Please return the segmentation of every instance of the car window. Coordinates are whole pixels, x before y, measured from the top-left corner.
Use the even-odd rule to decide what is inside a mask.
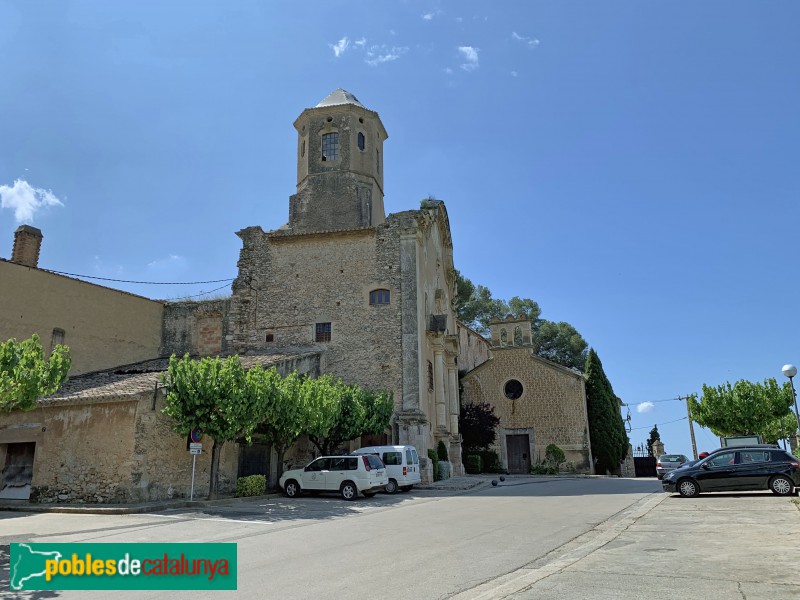
[[[735,452],[727,452],[714,455],[706,463],[713,467],[721,467],[731,465],[735,463]]]
[[[406,448],[406,464],[408,465],[412,465],[414,461],[413,460],[413,456],[410,448]]]
[[[330,471],[339,471],[346,470],[346,458],[338,457],[330,459]]]
[[[330,459],[326,458],[319,458],[308,465],[305,470],[308,471],[316,471],[329,470],[328,468]]]
[[[345,470],[357,470],[358,466],[358,457],[348,457],[344,459],[345,463]]]
[[[662,455],[658,460],[661,462],[684,462],[688,459],[682,455]]]
[[[759,451],[752,450],[747,451],[740,451],[740,461],[742,464],[757,463],[770,462],[770,452],[766,451],[758,450]]]
[[[383,469],[384,465],[382,461],[377,456],[373,455],[366,455],[367,460],[369,464],[372,469]]]
[[[414,465],[418,465],[419,463],[418,456],[416,450],[413,448],[411,449],[413,458],[413,463]]]
[[[402,452],[384,452],[382,459],[385,465],[402,465]]]

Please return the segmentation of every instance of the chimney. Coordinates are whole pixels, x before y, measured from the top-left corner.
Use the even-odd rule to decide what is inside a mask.
[[[11,261],[21,265],[36,268],[38,265],[39,254],[43,235],[40,229],[27,225],[20,225],[15,232],[14,243],[12,254]]]

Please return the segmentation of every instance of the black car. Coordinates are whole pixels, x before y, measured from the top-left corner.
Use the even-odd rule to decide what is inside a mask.
[[[791,495],[796,487],[800,487],[800,459],[775,446],[759,445],[719,449],[695,464],[688,464],[665,475],[662,481],[664,491],[670,493],[676,492],[685,497],[693,497],[701,493],[719,491],[770,490],[777,495]]]

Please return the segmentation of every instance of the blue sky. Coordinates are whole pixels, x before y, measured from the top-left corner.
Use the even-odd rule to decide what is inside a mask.
[[[131,1],[0,2],[0,196],[0,256],[10,257],[14,229],[23,221],[44,230],[41,267],[80,274],[145,281],[201,281],[235,277],[240,242],[233,232],[254,224],[269,229],[285,224],[295,183],[295,117],[339,86],[379,113],[389,134],[384,159],[387,213],[410,209],[430,193],[446,201],[452,226],[457,269],[501,298],[517,295],[538,300],[545,319],[570,321],[597,350],[617,394],[631,405],[634,444],[644,441],[651,426],[685,417],[683,403],[665,400],[730,380],[779,377],[783,363],[800,363],[798,303],[800,84],[800,4],[791,1],[619,2],[311,2],[307,3]],[[118,284],[120,288],[158,299],[203,293],[221,285],[161,286]],[[690,452],[686,420],[660,426],[668,452]],[[712,433],[697,430],[699,450],[717,447]]]

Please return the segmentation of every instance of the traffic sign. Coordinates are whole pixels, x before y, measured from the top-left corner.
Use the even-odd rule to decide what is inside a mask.
[[[191,442],[200,442],[202,438],[202,431],[203,430],[198,427],[196,427],[191,430],[190,436]]]
[[[195,450],[199,451],[202,450],[202,443],[192,442],[189,445],[190,452]]]
[[[202,447],[198,448],[191,448],[189,452],[193,455],[198,455],[202,454]]]

